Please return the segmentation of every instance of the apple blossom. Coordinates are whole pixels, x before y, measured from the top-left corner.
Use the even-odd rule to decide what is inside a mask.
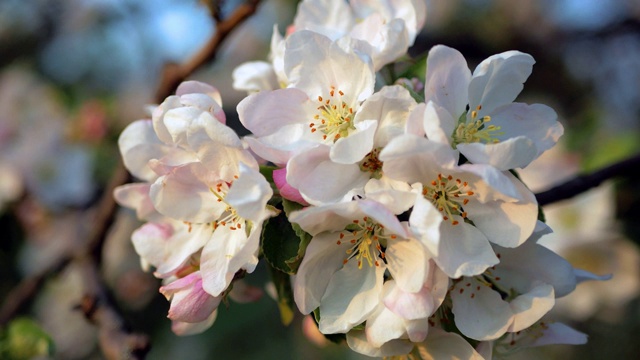
[[[416,235],[430,250],[439,266],[452,278],[479,274],[499,262],[489,242],[508,247],[515,247],[523,243],[533,231],[537,216],[537,204],[533,195],[521,182],[508,172],[501,172],[487,165],[469,164],[457,165],[457,153],[446,145],[408,134],[391,141],[379,155],[383,163],[383,171],[390,177],[410,183],[421,196],[417,197],[409,222]],[[436,210],[442,216],[438,234],[432,231],[433,215]]]
[[[516,51],[510,51],[492,56],[480,63],[471,75],[463,56],[458,51],[440,44],[431,49],[427,61],[427,72],[425,82],[425,100],[427,107],[424,116],[424,130],[430,139],[448,144],[457,149],[471,162],[489,164],[503,170],[525,167],[542,153],[552,147],[563,133],[563,126],[556,120],[557,114],[547,106],[539,104],[512,103],[523,88],[523,83],[531,73],[534,60],[530,55]]]

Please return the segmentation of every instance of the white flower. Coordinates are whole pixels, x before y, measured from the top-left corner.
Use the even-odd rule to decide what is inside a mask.
[[[353,120],[354,124],[372,123],[366,130],[350,135],[349,141],[337,141],[332,147],[321,145],[292,157],[287,165],[287,182],[299,190],[302,196],[310,203],[317,205],[351,199],[353,195],[363,195],[366,185],[370,179],[380,179],[391,188],[403,188],[403,184],[392,180],[384,175],[381,162],[377,156],[390,140],[404,133],[407,119],[416,104],[406,89],[399,86],[385,86],[362,103]]]
[[[287,41],[285,70],[291,83],[289,88],[270,91],[263,91],[249,96],[240,102],[237,108],[241,123],[254,134],[245,138],[252,150],[261,157],[277,165],[283,166],[293,155],[320,144],[330,145],[353,142],[348,138],[368,129],[373,125],[371,121],[354,122],[354,118],[363,101],[373,93],[375,76],[369,59],[353,52],[342,49],[338,44],[323,36],[309,31],[299,31],[290,36]],[[341,156],[334,152],[332,158]]]
[[[383,356],[400,355],[408,353],[416,342],[421,342],[425,340],[430,326],[429,318],[443,302],[449,286],[449,278],[432,262],[425,262],[427,275],[424,285],[418,292],[408,292],[401,289],[393,279],[385,282],[378,306],[374,312],[367,318],[364,331],[360,330],[353,330],[347,333],[347,342],[354,350],[369,356]]]
[[[521,182],[508,172],[502,172],[486,165],[471,164],[457,165],[457,153],[448,146],[413,135],[407,134],[391,141],[380,154],[384,173],[389,177],[410,183],[418,193],[409,221],[413,233],[421,240],[434,256],[436,263],[452,278],[479,274],[499,262],[488,242],[507,247],[515,247],[523,243],[533,231],[537,218],[537,204],[534,196]],[[439,212],[442,218],[434,217]]]
[[[290,217],[291,222],[296,223],[313,236],[294,281],[294,298],[301,312],[307,314],[319,307],[320,313],[319,329],[324,333],[344,333],[362,322],[376,309],[383,286],[384,274],[387,269],[402,290],[415,293],[421,290],[425,282],[427,254],[423,247],[417,240],[410,238],[407,230],[383,204],[369,200],[359,200],[350,202],[309,208],[293,213]]]
[[[472,75],[463,56],[456,50],[440,45],[431,49],[427,61],[427,72],[425,82],[425,101],[427,105],[424,118],[424,129],[428,138],[451,145],[456,148],[471,162],[489,164],[503,170],[525,167],[542,153],[552,147],[563,133],[563,126],[556,121],[557,115],[551,108],[540,104],[529,105],[513,102],[522,89],[524,82],[531,73],[534,60],[530,55],[515,51],[509,51],[489,57],[478,65]]]
[[[372,57],[376,70],[405,54],[409,46],[413,44],[417,34],[423,25],[426,17],[426,3],[422,0],[380,1],[358,1],[306,0],[299,3],[298,9],[294,22],[295,31],[307,29],[324,35],[334,40],[342,38],[351,38]]]
[[[577,280],[573,267],[563,258],[537,243],[541,236],[551,232],[550,228],[539,222],[535,232],[525,243],[518,247],[511,249],[495,246],[496,252],[502,262],[481,275],[474,277],[464,277],[457,281],[450,292],[453,305],[452,309],[457,327],[464,335],[477,340],[495,340],[507,332],[515,333],[528,328],[540,320],[555,304],[555,298],[566,295],[576,287]]]

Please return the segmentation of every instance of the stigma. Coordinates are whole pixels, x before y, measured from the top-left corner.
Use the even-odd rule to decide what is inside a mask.
[[[488,124],[491,120],[491,116],[478,117],[478,112],[483,108],[479,104],[476,109],[471,112],[471,120],[466,122],[466,116],[463,115],[459,121],[459,123],[452,135],[453,145],[454,147],[461,143],[468,143],[481,142],[487,144],[501,142],[497,137],[505,133],[499,131],[502,127]]]

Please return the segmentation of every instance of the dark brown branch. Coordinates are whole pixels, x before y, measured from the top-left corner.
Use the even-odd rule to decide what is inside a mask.
[[[563,200],[568,199],[600,185],[604,181],[617,177],[627,177],[640,173],[640,154],[620,162],[614,164],[592,173],[588,174],[580,175],[564,183],[542,192],[535,194],[539,204],[541,206]]]
[[[198,68],[214,59],[221,44],[233,30],[256,12],[260,0],[248,0],[243,4],[239,5],[233,13],[227,18],[216,23],[215,34],[195,56],[187,62],[181,65],[171,64],[165,67],[162,79],[155,96],[156,101],[160,102],[173,93],[179,84],[183,81]]]

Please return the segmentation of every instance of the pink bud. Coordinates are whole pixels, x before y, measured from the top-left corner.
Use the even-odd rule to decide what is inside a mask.
[[[309,206],[309,203],[305,201],[299,191],[287,183],[286,178],[287,173],[286,168],[281,168],[273,171],[273,178],[276,186],[279,190],[282,197],[288,200],[294,201],[301,204],[305,206]]]

